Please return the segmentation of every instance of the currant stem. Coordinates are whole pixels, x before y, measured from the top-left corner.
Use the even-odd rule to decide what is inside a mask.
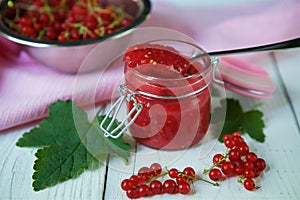
[[[212,182],[208,180],[204,179],[198,175],[192,176],[187,175],[182,173],[184,172],[178,171],[178,175],[183,176],[181,177],[185,177],[189,180],[193,181],[197,180],[205,182],[210,184],[214,186],[219,186],[219,183],[215,182]],[[166,167],[167,172],[164,174],[167,175],[169,171]]]
[[[212,182],[208,180],[204,179],[199,176],[197,176],[193,179],[195,180],[199,180],[210,184],[214,186],[219,186],[219,183],[215,182]]]
[[[245,180],[245,175],[244,177],[243,175],[239,177],[237,181],[239,183],[243,183],[244,178]]]
[[[218,162],[214,163],[213,164],[210,168],[206,169],[203,170],[203,174],[206,174],[210,172],[211,170],[212,169],[217,166],[222,162],[226,160],[228,158],[230,150],[232,149],[228,148],[225,153],[224,155],[223,153],[223,158],[218,160]]]
[[[152,181],[157,179],[158,178],[162,177],[162,180],[167,174],[168,176],[168,171],[163,173],[162,173],[152,177],[148,180],[145,182],[150,183]]]

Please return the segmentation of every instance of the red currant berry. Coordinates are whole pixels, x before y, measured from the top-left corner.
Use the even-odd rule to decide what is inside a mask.
[[[143,174],[138,174],[137,176],[139,180],[139,184],[141,184],[145,182],[147,177]]]
[[[248,178],[244,180],[244,188],[250,191],[254,190],[256,188],[255,183],[252,179]]]
[[[228,176],[233,175],[235,171],[235,168],[233,163],[231,162],[226,161],[226,162],[223,163],[221,167],[221,169],[223,173],[224,174]]]
[[[33,26],[34,29],[38,31],[42,29],[42,24],[38,23],[34,23]]]
[[[58,36],[58,41],[64,42],[62,41],[67,41],[67,37],[63,34],[62,34]]]
[[[165,192],[170,194],[174,194],[177,193],[177,185],[175,181],[170,179],[169,179],[165,181],[164,180],[163,187]]]
[[[146,167],[141,167],[143,168],[140,168],[138,172],[138,176],[143,177],[144,180],[146,181],[150,178],[151,174],[150,168]]]
[[[178,170],[174,168],[173,168],[169,170],[168,174],[170,178],[177,178],[178,176]]]
[[[128,179],[132,181],[134,186],[138,186],[140,183],[139,177],[137,175],[133,175]]]
[[[243,175],[244,171],[244,162],[242,160],[238,160],[233,163],[234,165],[235,170],[234,171],[236,175]]]
[[[252,163],[256,162],[257,158],[257,155],[256,154],[252,152],[248,152],[245,156],[246,160],[249,161],[254,162]]]
[[[183,182],[187,182],[187,178],[185,177],[180,176],[176,177],[176,183],[178,184]]]
[[[241,159],[240,156],[240,154],[238,150],[236,149],[231,149],[229,153],[229,157],[230,161],[236,161]]]
[[[183,171],[182,173],[190,177],[194,177],[196,173],[195,174],[195,170],[191,167],[186,167]]]
[[[252,170],[254,171],[254,177],[252,178],[256,178],[260,176],[261,171],[260,171],[256,169]]]
[[[25,26],[31,26],[32,24],[32,20],[30,18],[26,17],[20,17],[19,19],[19,23]]]
[[[138,189],[139,195],[140,197],[144,197],[151,196],[152,193],[148,185],[143,184],[139,186]]]
[[[232,133],[233,136],[237,136],[241,137],[241,133],[237,131]]]
[[[232,140],[236,143],[234,144],[238,145],[244,142],[244,140],[241,136],[233,135]]]
[[[126,179],[124,179],[121,184],[121,188],[125,191],[129,190],[129,189],[133,188],[134,184],[132,180]]]
[[[158,163],[154,163],[150,166],[150,170],[154,172],[155,175],[160,175],[162,172],[162,168],[160,164]]]
[[[236,144],[235,143],[232,139],[226,139],[228,140],[224,140],[224,143],[227,148],[234,148]]]
[[[244,168],[247,169],[252,169],[250,170],[254,169],[254,163],[253,163],[250,161],[245,161],[244,164]]]
[[[162,194],[164,192],[163,187],[163,183],[162,185],[161,181],[157,180],[153,180],[150,184],[150,186],[149,184],[150,189],[154,195],[157,194]]]
[[[233,162],[233,163],[235,167],[239,167],[244,168],[244,162],[241,158],[240,160],[237,160]]]
[[[190,185],[186,182],[181,182],[183,183],[179,183],[177,186],[178,190],[179,193],[184,194],[188,194],[191,190],[191,189]]]
[[[223,158],[224,160],[224,156],[221,154],[217,154],[213,156],[213,163],[218,165],[215,166],[221,166],[221,165],[224,161],[225,160],[221,161]]]
[[[224,142],[226,141],[224,140],[230,140],[232,137],[232,135],[228,134],[224,134],[226,135],[222,135],[224,136],[222,137]]]
[[[263,171],[266,167],[266,163],[264,159],[260,158],[258,158],[255,163],[255,169],[260,170],[258,171]]]
[[[140,198],[139,193],[137,188],[132,188],[126,191],[127,198],[128,197],[130,199],[135,199]]]
[[[255,177],[255,173],[254,170],[249,169],[245,169],[244,172],[244,176],[247,178],[254,178]]]
[[[131,22],[131,20],[127,18],[126,18],[124,19],[123,19],[121,23],[123,25],[121,26],[125,26],[124,27],[129,25]]]
[[[220,170],[216,168],[214,168],[210,170],[209,174],[209,178],[214,181],[218,181],[222,178],[222,174]]]
[[[80,35],[78,31],[79,30],[73,29],[72,28],[70,35],[71,39],[75,40],[79,40],[81,36]]]
[[[30,37],[34,36],[35,32],[33,28],[27,26],[23,26],[25,27],[22,27],[22,34],[26,36]]]
[[[239,152],[241,156],[245,156],[249,151],[249,149],[248,145],[244,142],[242,143],[240,143],[237,148],[237,149]]]
[[[243,175],[244,173],[244,168],[240,167],[235,167],[234,173],[237,175]]]
[[[43,23],[46,24],[50,21],[50,17],[45,13],[41,13],[39,16],[39,20]]]

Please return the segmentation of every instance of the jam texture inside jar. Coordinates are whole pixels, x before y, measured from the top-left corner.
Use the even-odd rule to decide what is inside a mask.
[[[210,89],[210,84],[212,76],[212,70],[210,57],[206,56],[200,59],[192,60],[193,56],[206,52],[199,47],[189,43],[178,41],[171,41],[164,40],[144,44],[140,44],[129,48],[123,58],[125,63],[125,87],[129,89],[134,96],[137,102],[143,106],[142,110],[134,122],[129,128],[130,134],[141,144],[157,149],[173,150],[187,148],[197,144],[204,136],[208,129],[210,118],[210,108],[211,104]],[[132,109],[134,105],[130,100],[127,104],[128,111]]]

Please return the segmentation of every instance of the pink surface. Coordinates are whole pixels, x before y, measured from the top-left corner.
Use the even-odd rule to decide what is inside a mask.
[[[28,57],[24,52],[20,52],[18,46],[0,37],[0,123],[0,131],[40,119],[47,115],[47,106],[58,99],[73,99],[78,105],[90,107],[97,103],[109,100],[120,79],[122,72],[121,68],[109,69],[104,72],[100,72],[81,75],[74,75],[61,73],[45,67],[37,63]],[[149,20],[143,24],[144,27],[151,26],[165,27],[179,31],[188,35],[195,39],[208,50],[216,50],[254,45],[272,42],[299,36],[300,12],[300,4],[292,0],[276,1],[277,3],[263,4],[259,4],[247,7],[243,6],[239,8],[233,7],[218,9],[199,7],[193,7],[187,10],[187,7],[176,7],[166,6],[157,0],[153,1],[153,7],[152,14]]]

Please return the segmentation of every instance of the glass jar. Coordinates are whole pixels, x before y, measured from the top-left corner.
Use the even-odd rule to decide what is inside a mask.
[[[152,42],[149,44],[157,44],[175,49],[181,57],[189,61],[192,67],[187,70],[191,71],[183,76],[177,76],[176,73],[184,74],[185,66],[175,69],[170,70],[170,66],[154,62],[151,62],[138,68],[130,67],[125,61],[125,82],[121,90],[124,95],[130,94],[134,99],[134,101],[127,101],[127,108],[128,112],[132,111],[137,104],[141,106],[140,113],[130,113],[131,118],[135,118],[129,127],[130,134],[135,138],[138,143],[157,149],[171,150],[187,148],[197,144],[205,135],[209,127],[211,102],[210,85],[212,78],[212,66],[211,59],[203,49],[190,43],[172,40],[161,40]],[[192,58],[199,54],[207,55],[197,60]]]

